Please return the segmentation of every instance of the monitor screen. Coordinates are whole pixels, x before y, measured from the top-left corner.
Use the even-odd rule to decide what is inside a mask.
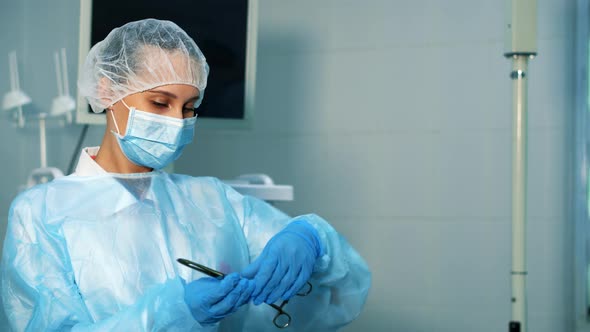
[[[253,103],[247,100],[253,95],[248,91],[254,88],[250,86],[254,82],[253,77],[255,73],[252,67],[254,54],[256,22],[252,23],[255,8],[249,0],[168,0],[164,1],[158,0],[83,0],[88,8],[81,7],[81,34],[80,59],[87,54],[89,48],[106,37],[111,30],[128,22],[148,18],[153,18],[173,21],[192,37],[204,54],[210,67],[210,72],[204,100],[198,110],[199,117],[225,119],[246,119],[247,106]],[[80,119],[96,116],[85,103],[78,109],[78,122],[87,123],[95,123],[95,121],[80,121]],[[90,17],[90,22],[82,22],[85,14]],[[84,13],[85,9],[91,13]]]

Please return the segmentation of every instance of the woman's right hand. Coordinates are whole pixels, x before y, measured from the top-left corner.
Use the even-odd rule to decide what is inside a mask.
[[[228,315],[234,312],[241,306],[245,304],[249,301],[251,295],[255,288],[254,282],[240,277],[239,273],[232,273],[220,280],[215,278],[207,277],[195,280],[185,285],[185,290],[184,299],[190,310],[194,318],[202,325],[207,325],[214,324]]]

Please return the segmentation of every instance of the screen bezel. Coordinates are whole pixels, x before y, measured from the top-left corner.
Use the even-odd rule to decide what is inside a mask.
[[[248,0],[248,6],[247,30],[246,51],[246,58],[244,90],[244,117],[240,119],[204,118],[199,118],[199,127],[205,129],[209,128],[214,129],[239,129],[250,128],[255,104],[256,66],[258,22],[258,0]],[[78,64],[78,72],[80,72],[91,46],[92,6],[92,0],[80,0],[80,14]],[[88,104],[84,97],[82,97],[78,91],[77,95],[76,122],[80,124],[101,125],[106,125],[106,118],[104,113],[99,114],[88,112]]]

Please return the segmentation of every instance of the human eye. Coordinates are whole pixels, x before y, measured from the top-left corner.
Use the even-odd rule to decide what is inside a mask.
[[[185,118],[189,117],[193,117],[197,115],[196,110],[194,107],[186,107],[184,108],[183,109],[183,114]]]
[[[194,103],[188,103],[184,105],[183,109],[183,113],[186,115],[187,113],[191,115],[189,116],[194,116],[198,113],[196,113],[196,108],[194,107]]]
[[[157,101],[153,100],[152,103],[155,106],[159,108],[167,108],[168,106],[165,102]]]

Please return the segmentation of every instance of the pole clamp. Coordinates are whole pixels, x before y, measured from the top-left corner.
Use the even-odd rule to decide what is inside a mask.
[[[523,79],[526,77],[526,73],[522,70],[516,70],[511,72],[510,77],[512,80]]]

